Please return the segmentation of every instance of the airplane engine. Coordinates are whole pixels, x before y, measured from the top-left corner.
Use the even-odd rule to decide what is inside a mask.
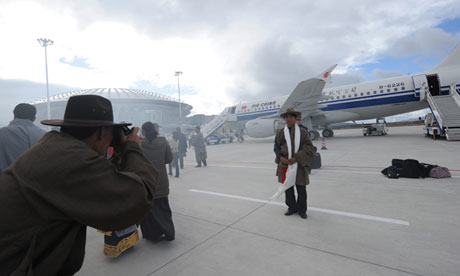
[[[285,122],[278,119],[274,119],[270,118],[271,119],[256,118],[258,119],[251,120],[246,123],[246,129],[248,136],[255,138],[262,138],[269,137],[275,135],[276,131],[276,129],[284,127]]]

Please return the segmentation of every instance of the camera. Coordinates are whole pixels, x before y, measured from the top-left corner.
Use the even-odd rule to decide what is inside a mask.
[[[120,127],[114,127],[113,130],[113,136],[112,141],[110,146],[114,147],[116,149],[118,148],[122,145],[121,136],[123,132],[123,135],[128,136],[133,132],[134,128],[130,128],[127,126],[122,126]]]

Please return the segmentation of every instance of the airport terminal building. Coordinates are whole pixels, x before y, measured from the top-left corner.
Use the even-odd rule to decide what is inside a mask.
[[[179,124],[191,111],[193,107],[185,103],[181,103],[181,110],[182,118],[179,118],[179,101],[171,97],[142,90],[119,88],[95,88],[97,89],[78,90],[56,95],[50,97],[50,119],[59,119],[63,118],[67,101],[71,96],[80,95],[98,95],[109,99],[112,103],[115,122],[124,121],[133,123],[136,126],[141,126],[144,122],[149,121],[157,123],[164,128],[173,128]],[[37,122],[47,119],[47,99],[42,99],[31,103],[37,108]]]

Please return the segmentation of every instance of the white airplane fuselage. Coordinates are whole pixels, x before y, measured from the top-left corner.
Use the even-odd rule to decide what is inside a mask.
[[[306,116],[302,113],[302,121],[310,128],[316,129],[320,126],[326,127],[330,124],[356,120],[364,120],[390,116],[423,109],[428,107],[422,86],[428,85],[430,92],[438,95],[449,94],[450,85],[454,84],[458,94],[460,89],[460,65],[435,69],[419,74],[409,75],[385,79],[323,89],[322,94],[328,99],[317,102],[320,114],[311,113]],[[228,119],[225,128],[230,129],[241,129],[245,127],[249,136],[259,138],[268,137],[274,134],[274,130],[282,124],[282,119],[264,118],[276,115],[288,97],[288,95],[257,101],[249,102],[226,108],[222,114],[228,114]]]

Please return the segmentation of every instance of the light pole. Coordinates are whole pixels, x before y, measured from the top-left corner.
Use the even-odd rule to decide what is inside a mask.
[[[181,109],[181,105],[180,90],[180,85],[179,78],[180,80],[180,75],[184,73],[181,71],[176,71],[175,74],[176,77],[177,75],[178,88],[179,104],[179,113],[180,125],[182,121]]]
[[[53,44],[54,43],[52,40],[44,38],[38,38],[37,40],[40,45],[45,48],[45,61],[46,77],[46,81],[47,99],[47,109],[48,121],[50,118],[50,103],[49,96],[48,77],[47,58],[47,46],[49,46]]]

